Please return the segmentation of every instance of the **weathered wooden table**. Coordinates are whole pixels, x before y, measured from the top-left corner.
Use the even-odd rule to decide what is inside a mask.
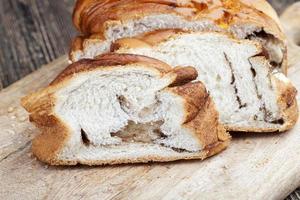
[[[30,73],[41,67],[42,65],[50,62],[56,58],[67,53],[71,39],[76,34],[76,30],[72,27],[71,18],[72,8],[75,0],[45,0],[41,1],[37,0],[0,0],[0,89],[6,87]],[[271,0],[271,2],[278,12],[282,12],[286,7],[296,0]],[[300,200],[300,188],[286,199]]]

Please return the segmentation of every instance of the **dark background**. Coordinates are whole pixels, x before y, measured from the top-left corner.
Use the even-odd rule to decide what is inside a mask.
[[[68,53],[70,43],[72,38],[77,34],[72,25],[71,18],[72,11],[75,0],[0,0],[0,90],[39,68],[44,64],[48,63],[60,56]],[[288,6],[298,0],[268,0],[279,14]],[[300,200],[300,187],[297,191],[290,195],[287,199],[292,200]]]

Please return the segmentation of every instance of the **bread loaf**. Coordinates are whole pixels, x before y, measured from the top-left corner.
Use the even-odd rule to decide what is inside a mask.
[[[199,74],[198,80],[203,82],[209,91],[219,113],[221,121],[229,131],[266,132],[284,131],[293,127],[297,120],[298,116],[298,110],[296,98],[296,89],[286,77],[285,75],[276,69],[273,69],[268,60],[261,44],[257,41],[241,40],[234,39],[229,35],[220,33],[206,32],[190,32],[177,30],[154,31],[135,38],[126,38],[118,40],[112,45],[111,50],[117,53],[126,53],[137,54],[152,57],[163,61],[172,66],[192,66],[196,68]]]
[[[73,43],[70,53],[70,60],[75,61],[85,58],[92,58],[102,53],[109,51],[111,43],[118,39],[126,37],[133,37],[138,35],[156,30],[167,29],[181,29],[191,31],[197,31],[225,33],[236,39],[246,39],[260,43],[271,67],[276,68],[281,72],[286,73],[286,46],[285,37],[281,30],[277,16],[271,6],[264,0],[163,0],[92,0],[78,0],[75,7],[73,17],[73,22],[82,35],[76,38]]]
[[[183,159],[202,159],[215,154],[227,147],[230,137],[220,123],[214,104],[202,83],[198,81],[191,83],[197,76],[196,70],[191,67],[179,67],[173,68],[162,62],[151,58],[126,54],[106,54],[94,60],[85,59],[73,64],[68,67],[47,87],[27,96],[22,99],[22,105],[30,114],[30,120],[41,130],[41,134],[34,139],[32,147],[34,153],[40,160],[53,165],[70,165],[81,164],[94,165],[158,161],[162,162]]]

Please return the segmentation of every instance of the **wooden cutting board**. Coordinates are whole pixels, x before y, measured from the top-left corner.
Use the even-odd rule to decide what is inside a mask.
[[[19,99],[29,92],[47,85],[67,64],[67,57],[64,56],[5,89],[0,94],[0,199],[144,199],[254,199],[282,199],[300,185],[300,122],[296,125],[294,129],[286,133],[278,134],[255,134],[235,135],[231,145],[226,151],[202,162],[198,161],[126,165],[97,167],[78,166],[72,167],[56,167],[48,166],[36,160],[30,153],[31,139],[39,132],[28,121],[26,112],[19,106]],[[290,41],[290,64],[289,77],[300,92],[300,49]],[[295,19],[295,10],[290,10],[285,13],[282,18],[285,28],[293,41],[298,42],[295,36],[298,26],[294,27],[299,21],[292,22],[290,15]],[[300,100],[298,94],[298,101],[300,106]]]

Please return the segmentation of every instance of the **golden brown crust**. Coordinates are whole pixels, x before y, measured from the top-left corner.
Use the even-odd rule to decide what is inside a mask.
[[[36,125],[40,130],[41,134],[35,137],[32,143],[32,150],[35,155],[42,161],[48,163],[53,163],[57,162],[57,156],[59,152],[63,147],[67,141],[70,136],[69,130],[64,123],[62,123],[59,119],[52,111],[55,104],[55,100],[54,93],[55,89],[49,87],[40,91],[22,98],[21,101],[22,106],[29,112],[29,117],[30,121]]]
[[[206,18],[211,19],[223,26],[228,26],[239,21],[246,21],[248,20],[257,22],[258,24],[267,25],[278,32],[277,18],[274,12],[267,2],[263,0],[206,0],[202,1],[192,0],[181,1],[171,0],[117,0],[108,0],[104,1],[100,0],[78,0],[74,9],[73,21],[78,30],[87,35],[97,33],[104,33],[104,23],[111,20],[116,21],[122,21],[134,18],[137,18],[157,13],[161,14],[164,13],[170,13],[182,16],[189,20],[197,20]]]
[[[284,54],[284,58],[281,64],[282,71],[286,74],[287,70],[286,53],[286,39],[283,33],[276,13],[272,8],[267,1],[263,0],[188,0],[184,1],[170,0],[109,0],[104,1],[100,0],[78,0],[74,10],[73,21],[78,30],[82,32],[85,36],[80,45],[78,39],[74,41],[73,47],[70,51],[70,59],[75,61],[86,48],[90,48],[88,44],[99,43],[106,41],[105,36],[108,27],[117,24],[123,24],[129,21],[147,16],[159,14],[168,14],[182,17],[188,21],[208,20],[214,22],[224,32],[232,34],[232,27],[249,25],[257,27],[257,30],[262,30],[277,39],[280,44]],[[98,38],[98,40],[90,40],[94,38]]]
[[[78,73],[86,71],[90,71],[96,68],[99,68],[115,66],[120,66],[130,64],[135,64],[139,63],[148,65],[153,67],[161,72],[165,73],[171,69],[171,67],[163,62],[160,61],[156,59],[150,58],[145,56],[141,56],[130,54],[124,54],[108,53],[95,57],[95,59],[83,59],[77,62],[70,65],[66,68],[52,81],[51,85],[58,83],[66,77],[76,73]]]
[[[176,34],[179,34],[185,32],[189,32],[179,29],[159,29],[161,30],[150,31],[152,32],[147,32],[138,36],[130,38],[124,38],[116,40],[115,42],[111,44],[110,51],[114,52],[120,48],[120,47],[125,48],[139,48],[155,46],[155,45],[164,41],[168,39]]]
[[[137,37],[131,38],[124,38],[116,40],[111,46],[111,52],[118,52],[119,49],[128,49],[143,48],[147,48],[157,46],[157,45],[177,36],[181,34],[185,34],[192,33],[194,32],[189,31],[174,29],[165,29],[163,30],[157,30],[142,34]],[[221,33],[223,34],[221,35],[226,35],[226,34]],[[227,35],[228,36],[230,37],[230,35]]]
[[[197,82],[190,83],[177,87],[168,89],[178,95],[183,97],[186,101],[185,105],[186,115],[185,120],[184,127],[188,129],[193,133],[196,133],[195,138],[198,138],[200,142],[204,148],[209,148],[209,146],[218,142],[221,142],[230,138],[230,136],[226,134],[224,127],[219,123],[219,115],[212,100],[209,95],[205,87],[201,82],[197,81]]]
[[[163,42],[169,38],[175,36],[173,35],[179,34],[184,32],[188,32],[190,31],[185,31],[181,29],[159,29],[161,30],[157,30],[145,33],[146,34],[142,34],[137,37],[136,38],[140,40],[140,41],[150,45],[150,46],[154,46],[158,43],[159,43]],[[125,39],[124,44],[126,44],[126,38],[123,38]],[[133,38],[128,38],[128,40],[131,39],[135,39]],[[120,39],[121,42],[123,39]]]
[[[128,44],[130,44],[130,47],[137,48],[148,46],[150,45],[144,41],[141,40],[137,38],[123,38],[123,39],[119,41],[121,42],[116,42],[111,45],[110,48],[110,52],[114,52],[120,48],[121,47],[123,47],[127,45]]]
[[[107,54],[97,58],[96,60],[83,60],[73,64],[66,68],[48,87],[37,92],[24,97],[21,102],[23,106],[30,114],[31,121],[43,132],[33,140],[32,149],[34,154],[42,161],[52,165],[74,165],[78,163],[92,165],[127,163],[159,161],[171,161],[181,159],[194,159],[198,158],[203,159],[213,155],[224,149],[228,145],[230,138],[226,133],[225,129],[218,123],[217,113],[212,103],[204,86],[200,82],[185,84],[187,82],[192,80],[197,77],[197,73],[195,69],[188,67],[184,70],[178,67],[174,69],[162,62],[146,57],[127,54]],[[127,66],[125,65],[137,64],[157,70],[163,75],[170,76],[173,80],[169,83],[177,86],[168,88],[171,92],[181,97],[186,101],[185,105],[186,111],[186,123],[183,125],[190,130],[194,134],[195,138],[199,140],[205,149],[203,151],[187,155],[166,157],[149,156],[136,159],[127,159],[127,158],[115,160],[66,160],[58,156],[66,145],[70,138],[73,130],[66,124],[55,114],[54,109],[56,104],[55,93],[60,88],[65,86],[68,80],[72,79],[73,75],[78,74],[97,69],[107,70],[116,67]],[[212,117],[210,122],[210,113]],[[201,130],[208,128],[207,130]]]
[[[80,50],[84,48],[83,45],[83,44],[85,37],[81,36],[78,36],[74,38],[71,44],[71,48],[69,54],[70,58],[72,55],[71,56],[72,52],[73,50],[74,52]]]
[[[214,21],[221,28],[226,30],[232,26],[242,24],[253,24],[263,28],[267,32],[273,35],[280,40],[285,40],[284,34],[282,33],[277,15],[271,7],[266,1],[262,0],[206,0],[202,1],[192,0],[183,1],[169,0],[118,0],[120,1],[112,0],[103,1],[101,0],[95,0],[91,1],[79,0],[74,9],[73,21],[75,25],[84,35],[88,36],[92,34],[103,34],[107,27],[108,22],[113,21],[123,22],[132,19],[137,19],[146,16],[156,14],[172,14],[180,16],[190,21],[203,20],[205,19]]]
[[[38,158],[42,161],[48,163],[52,165],[72,165],[81,164],[93,166],[96,165],[108,165],[136,163],[160,162],[169,162],[181,160],[187,160],[198,159],[203,160],[207,158],[215,155],[219,153],[227,148],[230,142],[230,137],[226,140],[221,142],[217,142],[213,144],[199,152],[195,153],[191,153],[187,155],[175,156],[169,156],[165,157],[161,156],[150,156],[140,157],[135,159],[129,158],[125,158],[106,160],[108,159],[102,160],[65,160],[55,159],[51,160],[51,163],[49,163],[49,160],[44,160],[39,157]]]
[[[69,130],[64,123],[60,121],[57,117],[55,117],[56,123],[55,123],[50,126],[40,126],[41,134],[35,137],[33,141],[32,142],[32,151],[37,158],[45,163],[54,164],[58,162],[58,156],[60,152],[64,147],[71,136],[70,135]]]
[[[198,159],[203,160],[207,158],[215,155],[219,153],[227,148],[230,142],[230,141],[229,137],[227,140],[220,142],[214,143],[214,144],[199,152],[195,153],[191,153],[187,155],[167,156],[168,157],[158,156],[148,156],[136,158],[135,159],[129,158],[112,159],[110,160],[106,159],[104,160],[98,159],[100,160],[69,160],[65,159],[63,160],[56,158],[50,160],[44,155],[42,155],[42,157],[37,156],[40,161],[53,165],[75,165],[80,164],[92,166],[97,165],[105,165],[126,164],[156,162],[169,162],[183,160],[187,160]]]
[[[184,122],[185,125],[194,119],[195,119],[197,115],[198,115],[200,110],[202,110],[204,105],[205,105],[209,98],[209,95],[205,87],[201,82],[197,81],[198,82],[189,83],[180,86],[174,87],[169,88],[168,90],[184,98],[185,100],[185,106],[186,114]]]
[[[296,89],[290,82],[286,83],[282,82],[280,79],[276,79],[275,78],[277,90],[278,88],[279,97],[277,101],[280,106],[283,116],[284,125],[281,129],[280,131],[283,131],[291,129],[296,123],[298,119],[299,115],[299,114],[296,95],[297,95],[297,91]]]
[[[198,77],[198,73],[196,69],[192,67],[175,67],[174,69],[173,67],[172,73],[174,73],[176,74],[176,78],[170,86],[171,87],[173,86],[182,85],[189,82],[194,80]]]
[[[281,25],[278,16],[276,12],[269,3],[265,0],[241,0],[243,3],[251,7],[253,7],[258,10],[264,13],[273,19],[278,25],[281,29]]]

